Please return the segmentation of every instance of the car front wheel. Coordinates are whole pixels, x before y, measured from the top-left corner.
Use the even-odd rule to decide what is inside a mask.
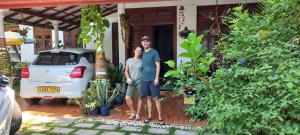
[[[41,99],[42,98],[26,98],[25,101],[29,104],[38,104]]]

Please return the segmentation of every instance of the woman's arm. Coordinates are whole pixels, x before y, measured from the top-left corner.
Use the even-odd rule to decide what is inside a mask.
[[[128,84],[131,84],[132,82],[129,75],[129,66],[126,62],[125,69],[125,74],[126,80]]]

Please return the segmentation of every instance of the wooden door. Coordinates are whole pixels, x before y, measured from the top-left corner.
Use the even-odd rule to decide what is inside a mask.
[[[130,39],[129,47],[127,49],[127,58],[130,58],[134,56],[134,51],[135,47],[140,46],[141,46],[141,38],[144,36],[149,36],[151,41],[152,41],[153,44],[154,29],[152,25],[145,25],[143,26],[132,26],[130,30],[131,30]]]
[[[118,35],[118,23],[112,23],[112,63],[116,65],[119,64],[119,42],[118,38],[119,40]]]
[[[138,8],[126,9],[125,12],[129,16],[130,34],[130,42],[126,50],[126,58],[129,58],[133,56],[133,52],[132,50],[137,46],[141,45],[141,37],[145,36],[145,35],[149,36],[152,42],[153,45],[154,43],[154,28],[155,26],[164,25],[171,25],[176,26],[176,11],[177,7],[175,6],[171,6],[173,7],[163,7],[143,8]],[[173,41],[173,48],[174,52],[172,53],[176,54],[176,36],[174,36]],[[173,27],[173,30],[174,34],[172,35],[176,35],[177,32],[176,27]],[[175,56],[174,58],[176,62],[176,55],[174,55]]]

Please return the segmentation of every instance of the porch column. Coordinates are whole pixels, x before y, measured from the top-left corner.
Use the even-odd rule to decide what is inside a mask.
[[[10,68],[8,65],[9,63],[9,57],[7,52],[6,49],[5,35],[4,28],[4,18],[6,14],[9,10],[7,9],[0,9],[0,74],[3,74],[7,76],[10,76],[11,73]]]
[[[179,32],[183,30],[185,28],[183,27],[188,27],[188,29],[193,31],[196,32],[197,24],[197,10],[196,1],[192,1],[193,0],[189,1],[181,1],[183,2],[178,6],[177,7],[177,65],[178,65],[183,62],[183,63],[189,61],[187,60],[189,59],[183,58],[178,57],[180,53],[184,52],[184,49],[180,47],[180,45],[183,41],[183,39],[179,36]],[[185,21],[183,23],[181,27],[181,29],[179,29],[180,22],[179,21],[179,11],[181,4],[184,8],[184,12],[183,13],[185,17]]]
[[[59,39],[58,28],[59,22],[57,20],[53,20],[52,22],[54,29],[55,43],[55,48],[58,48],[59,46]]]
[[[126,49],[125,44],[122,39],[121,30],[121,26],[120,17],[119,15],[123,14],[124,12],[125,14],[125,7],[124,3],[119,3],[118,5],[118,31],[119,37],[118,35],[119,39],[119,63],[125,64],[126,58],[125,59],[126,55]]]

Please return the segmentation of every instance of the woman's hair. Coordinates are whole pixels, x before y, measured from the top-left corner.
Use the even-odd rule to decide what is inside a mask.
[[[141,48],[143,53],[143,47],[141,46],[135,46],[132,52],[134,57],[135,53],[135,51],[137,48]]]
[[[143,52],[143,47],[139,46],[135,46],[134,49],[135,51],[137,48],[141,48]]]

